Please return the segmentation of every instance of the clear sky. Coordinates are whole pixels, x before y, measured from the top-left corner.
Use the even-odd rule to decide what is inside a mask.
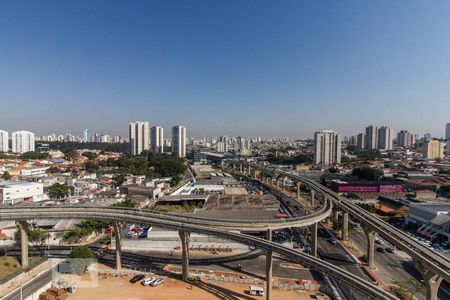
[[[128,121],[147,120],[153,125],[163,125],[169,135],[171,125],[180,124],[187,126],[189,136],[229,135],[311,137],[316,129],[334,129],[346,135],[356,134],[369,124],[388,125],[396,130],[407,129],[421,134],[428,132],[443,137],[445,124],[450,121],[450,1],[276,1],[222,1],[214,0],[192,1],[4,1],[0,1],[0,128],[8,130],[28,129],[40,134],[71,132],[80,135],[84,127],[96,132],[126,135]]]

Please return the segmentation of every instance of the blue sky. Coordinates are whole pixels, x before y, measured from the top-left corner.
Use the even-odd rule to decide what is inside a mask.
[[[166,127],[166,135],[174,124],[186,125],[189,136],[229,135],[311,137],[316,129],[335,129],[346,135],[359,133],[368,124],[388,125],[396,130],[407,129],[421,134],[428,132],[443,137],[445,123],[450,121],[450,1],[222,1],[214,0],[192,1],[0,1],[0,128],[8,130],[29,129],[39,134],[68,131],[80,135],[84,127],[99,132],[125,135],[128,121],[144,120]]]

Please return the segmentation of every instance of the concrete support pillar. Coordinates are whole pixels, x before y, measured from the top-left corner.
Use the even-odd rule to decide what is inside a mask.
[[[241,164],[240,163],[239,168],[240,173],[244,172],[243,171],[243,165]]]
[[[20,237],[21,243],[21,265],[23,269],[27,268],[29,264],[29,257],[28,230],[28,225],[26,221],[17,221],[16,224],[19,230]]]
[[[311,227],[311,255],[315,257],[317,257],[317,251],[318,245],[317,246],[318,237],[317,239],[318,229],[318,224],[316,221]]]
[[[248,176],[251,176],[251,168],[252,167],[248,166]]]
[[[334,219],[337,221],[339,221],[339,216],[338,209],[337,209],[335,210],[334,211]]]
[[[428,300],[437,300],[437,296],[439,288],[440,285],[443,279],[443,278],[438,275],[433,273],[425,267],[422,263],[418,262],[416,262],[416,267],[419,272],[423,278],[427,289],[427,293],[426,298]]]
[[[268,241],[272,241],[272,229],[268,228],[270,229],[267,229],[266,234],[266,238]]]
[[[273,257],[272,250],[268,250],[266,254],[266,300],[271,300],[272,282],[272,263]]]
[[[299,182],[297,182],[297,198],[300,199],[301,185],[301,183]]]
[[[113,227],[115,239],[115,264],[116,270],[121,270],[122,265],[121,264],[121,240],[120,227],[118,223],[119,222],[113,222]]]
[[[271,298],[272,284],[272,266],[273,254],[271,250],[268,250],[266,254],[266,300],[270,300]],[[268,228],[266,234],[266,238],[268,241],[272,241],[272,229]]]
[[[366,253],[368,267],[371,269],[375,269],[374,259],[375,251],[375,238],[376,232],[373,230],[368,229],[367,231],[366,229],[367,243],[367,255]]]
[[[344,241],[348,241],[349,229],[349,213],[347,212],[343,212],[343,217],[342,234],[342,238]]]
[[[315,204],[315,191],[313,190],[310,191],[311,202],[311,206],[314,206]]]
[[[188,232],[183,231],[179,231],[179,235],[181,240],[182,248],[182,280],[184,281],[188,281],[189,273],[189,243],[190,233]]]

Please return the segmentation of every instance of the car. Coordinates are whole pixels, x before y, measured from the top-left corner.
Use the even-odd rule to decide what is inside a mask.
[[[334,245],[337,245],[337,243],[336,239],[332,238],[330,238],[329,237],[328,242]]]
[[[375,238],[375,243],[379,244],[380,245],[384,245],[384,241],[381,239],[377,238],[376,240]]]
[[[146,278],[140,283],[144,286],[145,286],[149,285],[155,281],[156,279],[152,277],[153,278]]]
[[[386,248],[386,251],[390,253],[396,253],[397,249],[396,251],[396,247],[388,247],[390,248]]]
[[[377,252],[384,253],[386,252],[385,248],[379,247],[375,250],[377,250]]]
[[[162,278],[158,278],[154,280],[150,285],[153,287],[157,286],[163,283],[164,283],[165,280]]]
[[[145,278],[145,275],[143,274],[139,274],[135,276],[131,279],[130,280],[129,282],[134,284],[135,283]]]

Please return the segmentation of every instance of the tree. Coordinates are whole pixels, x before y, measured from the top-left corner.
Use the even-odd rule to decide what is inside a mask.
[[[35,243],[40,243],[41,245],[44,243],[47,236],[47,233],[43,230],[39,228],[35,229],[30,229],[28,232],[29,241]]]
[[[114,179],[116,182],[117,186],[121,186],[125,181],[126,179],[124,174],[119,174],[115,176]]]
[[[69,151],[65,153],[65,158],[68,160],[73,161],[80,157],[79,156],[78,152],[74,150],[69,150]]]
[[[6,180],[9,180],[13,177],[9,174],[10,173],[6,171],[6,172],[3,173],[2,178]]]
[[[97,172],[100,168],[98,167],[100,166],[95,163],[91,161],[89,161],[84,164],[84,166],[85,170],[90,173],[92,173]]]
[[[354,169],[353,168],[352,175],[359,177],[361,179],[363,179],[373,181],[378,181],[382,178],[383,174],[383,171],[378,169],[373,168],[366,166],[361,166],[363,167],[358,167]]]
[[[347,163],[352,161],[353,160],[349,157],[344,155],[341,157],[341,163]]]
[[[59,183],[56,183],[54,184],[48,188],[47,193],[51,196],[49,197],[54,198],[58,199],[69,195],[69,190],[67,185],[63,185]]]
[[[426,287],[420,282],[413,278],[408,280],[402,281],[394,281],[393,283],[400,287],[403,290],[410,293],[410,298],[408,299],[412,300],[414,295],[419,294],[417,293],[422,294],[426,293]]]
[[[27,152],[23,153],[21,157],[26,160],[31,159],[47,159],[49,158],[49,154],[47,153],[42,153],[31,151],[29,152]]]
[[[74,249],[70,251],[69,257],[71,258],[70,262],[70,266],[72,271],[73,272],[80,275],[84,273],[86,271],[91,259],[95,257],[94,256],[90,248],[89,248],[85,246],[81,246]]]
[[[339,169],[335,167],[330,167],[328,170],[329,173],[339,173]]]
[[[82,155],[83,156],[89,159],[90,160],[97,158],[99,156],[96,153],[92,152],[83,152]]]

